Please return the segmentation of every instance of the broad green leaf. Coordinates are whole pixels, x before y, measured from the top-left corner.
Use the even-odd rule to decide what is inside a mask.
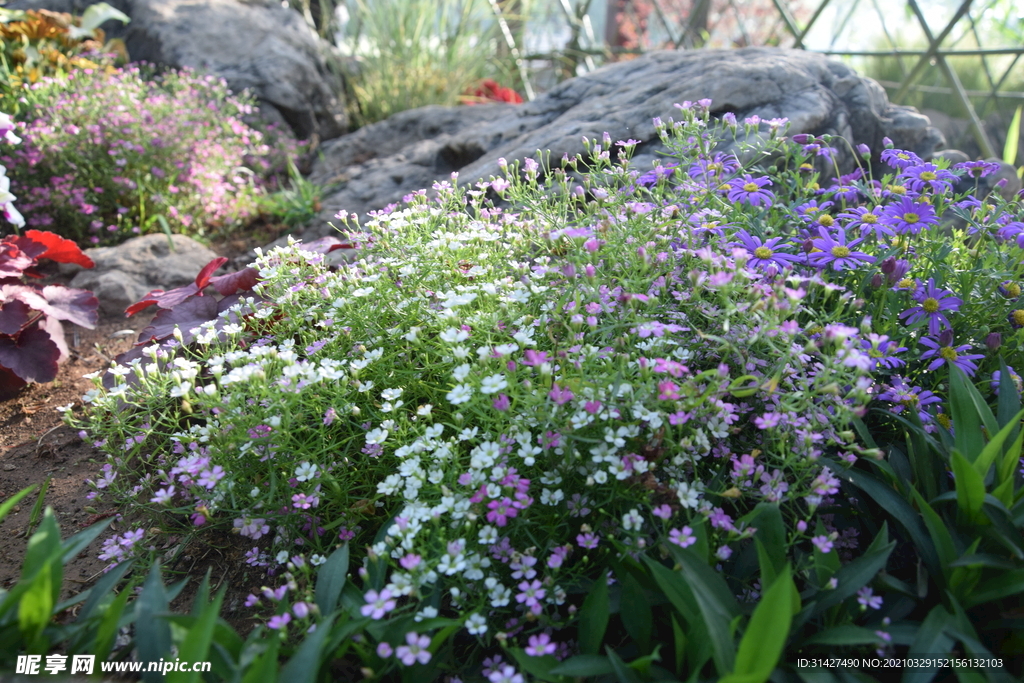
[[[315,593],[315,601],[322,615],[331,614],[335,609],[345,584],[349,565],[349,550],[347,541],[342,547],[334,551],[319,569],[317,575]]]
[[[1015,385],[1011,380],[1002,385],[1006,390],[1001,390],[997,400],[997,418],[999,425],[1004,426],[1011,421],[1011,416],[1018,412],[1022,408],[1020,398]],[[1010,378],[1010,372],[1004,358],[1000,355],[1000,376]],[[1015,438],[1015,435],[1010,438]]]
[[[874,630],[850,624],[846,624],[815,633],[804,641],[802,645],[826,645],[839,646],[872,645],[877,644],[879,639]]]
[[[594,583],[580,610],[578,631],[579,635],[580,651],[584,654],[595,655],[599,653],[609,619],[610,611],[607,581],[604,576],[600,576]]]
[[[770,585],[777,574],[781,572],[786,563],[785,551],[786,547],[786,535],[785,524],[778,504],[761,502],[757,505],[752,516],[751,525],[757,529],[755,540],[761,542],[758,546],[758,555],[762,573],[762,585]],[[766,574],[766,566],[762,558],[762,550],[766,559],[770,560],[770,570]]]
[[[984,440],[981,428],[983,424],[990,435],[995,435],[999,430],[998,424],[984,399],[964,372],[955,365],[950,365],[950,402],[954,431],[954,445],[971,464],[975,461],[984,448]]]
[[[635,670],[626,665],[610,646],[605,646],[605,650],[609,661],[614,671],[616,680],[622,683],[641,683],[641,679]]]
[[[792,604],[792,596],[798,592],[792,580],[791,571],[788,565],[764,593],[752,615],[738,649],[733,676],[726,676],[720,683],[726,683],[732,680],[734,676],[745,676],[748,683],[765,683],[775,668],[781,656],[788,637],[793,615]]]
[[[982,450],[974,464],[975,471],[984,479],[992,465],[1004,451],[1003,445],[1017,428],[1019,422],[1024,415],[1023,409],[1011,418],[1011,421],[1002,427]]]
[[[940,605],[933,608],[921,624],[914,640],[909,649],[908,656],[914,656],[943,655],[949,653],[955,642],[944,632],[954,624],[953,616]],[[926,683],[932,680],[937,669],[921,668],[906,668],[901,683]]]
[[[763,585],[773,583],[778,574],[775,568],[774,563],[768,551],[765,547],[764,543],[755,535],[754,539],[758,557],[759,566],[761,574],[760,579]]]
[[[1019,144],[1022,110],[1024,106],[1023,104],[1016,109],[1007,132],[1007,134],[1003,149],[1002,158],[1005,163],[1012,165],[1016,165],[1016,160]]]
[[[569,658],[550,670],[549,674],[573,677],[588,677],[608,675],[614,674],[614,670],[609,660],[606,656],[582,654]]]
[[[551,672],[559,663],[557,659],[552,655],[546,655],[537,657],[528,655],[522,648],[509,648],[508,650],[513,656],[520,668],[538,679],[552,682],[559,681],[559,678]]]
[[[31,579],[56,557],[60,554],[62,546],[60,532],[52,508],[47,507],[38,530],[30,537],[23,562],[21,575],[23,580]],[[60,589],[58,584],[57,588],[58,594]],[[54,596],[55,603],[58,596]]]
[[[73,535],[62,543],[62,563],[66,563],[78,555],[94,541],[109,525],[112,520],[108,519],[99,522]]]
[[[964,601],[965,607],[970,608],[989,602],[1006,599],[1012,596],[1018,596],[1024,593],[1024,569],[1007,571],[994,578],[988,579],[973,591]],[[1016,602],[1024,602],[1024,598],[1016,598]]]
[[[77,622],[83,622],[90,617],[93,611],[102,600],[109,597],[111,592],[134,562],[130,560],[118,564],[99,579],[90,591],[89,596],[78,615]]]
[[[941,518],[915,488],[910,488],[911,493],[921,511],[922,517],[937,551],[943,570],[943,576],[947,582],[949,578],[949,565],[957,559],[957,553],[951,536],[945,523]]]
[[[288,683],[314,683],[317,679],[324,653],[323,648],[324,642],[331,630],[336,615],[331,614],[321,621],[314,632],[305,636],[301,644],[289,660],[282,668],[278,680]]]
[[[157,661],[170,655],[171,648],[171,638],[170,625],[161,616],[169,612],[169,597],[163,583],[160,571],[160,566],[157,561],[152,567],[143,585],[142,591],[135,603],[135,617],[136,645],[140,661]],[[142,676],[146,683],[162,683],[163,677],[161,673],[145,671]]]
[[[642,587],[635,577],[631,574],[627,573],[622,581],[622,589],[620,603],[620,617],[627,631],[637,643],[641,653],[650,653],[650,643],[653,624],[652,612]]]
[[[951,461],[954,477],[958,507],[964,512],[971,521],[977,521],[984,503],[985,489],[983,479],[974,469],[966,458],[962,455],[958,449],[954,449]]]
[[[675,667],[676,671],[681,671],[686,652],[687,638],[684,630],[680,624],[677,615],[673,613],[671,616],[673,631],[675,662]]]
[[[278,652],[280,641],[277,637],[266,638],[267,648],[255,658],[249,666],[241,683],[263,683],[267,681],[283,680],[278,678]]]
[[[208,568],[201,582],[193,599],[192,606],[190,613],[194,617],[198,618],[209,605],[210,579],[213,568]]]
[[[697,556],[685,549],[672,546],[670,551],[680,564],[682,573],[691,589],[699,610],[707,636],[710,640],[715,666],[721,675],[732,670],[735,662],[735,647],[730,622],[740,615],[739,607],[723,578]],[[698,624],[691,623],[691,628],[699,628]]]
[[[223,586],[212,602],[203,606],[194,624],[190,627],[186,636],[179,649],[178,657],[185,661],[197,662],[210,660],[209,653],[214,631],[226,591],[227,586]],[[200,679],[200,671],[174,671],[166,674],[165,679],[166,683],[197,683]]]
[[[851,468],[845,471],[837,469],[845,479],[862,490],[891,515],[898,522],[904,527],[910,536],[929,573],[935,576],[942,576],[942,570],[937,551],[919,514],[906,500],[889,487],[883,484],[868,473]]]
[[[46,645],[41,642],[42,632],[50,621],[54,604],[52,585],[52,571],[51,567],[55,560],[51,559],[49,563],[40,569],[30,583],[29,588],[21,598],[18,607],[18,620],[19,628],[27,645],[28,651],[32,653],[45,654]]]
[[[847,599],[873,580],[876,575],[885,567],[889,556],[896,545],[896,540],[882,546],[872,546],[865,554],[840,568],[834,575],[837,581],[837,587],[831,590],[819,592],[819,597],[813,605],[812,614],[817,615]],[[887,531],[884,525],[876,541],[884,535]]]
[[[117,594],[101,614],[102,618],[96,630],[96,635],[93,643],[93,647],[87,650],[91,654],[95,654],[98,660],[107,659],[114,645],[125,611],[128,599],[132,596],[132,591],[126,589]],[[124,563],[118,567],[128,564]]]

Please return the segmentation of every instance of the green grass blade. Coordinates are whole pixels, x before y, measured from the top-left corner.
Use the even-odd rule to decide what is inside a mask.
[[[1020,105],[1016,110],[1009,126],[1006,139],[1003,150],[1002,157],[1003,161],[1011,165],[1015,165],[1019,144],[1021,117],[1024,105]]]

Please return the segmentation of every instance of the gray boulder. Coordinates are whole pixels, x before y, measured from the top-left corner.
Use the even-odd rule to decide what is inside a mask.
[[[325,197],[319,221],[301,236],[307,240],[332,233],[327,223],[339,211],[364,215],[457,171],[462,185],[501,175],[497,159],[517,160],[534,156],[538,150],[551,150],[552,160],[585,152],[582,137],[599,140],[606,131],[613,140],[632,138],[642,141],[634,157],[638,168],[648,168],[664,149],[651,120],[673,117],[675,103],[710,98],[712,115],[734,112],[740,120],[755,114],[766,120],[784,116],[791,122],[790,133],[838,134],[854,145],[865,143],[878,155],[887,136],[898,146],[928,158],[945,143],[940,132],[913,109],[890,104],[882,87],[846,66],[811,52],[769,48],[749,48],[732,50],[660,51],[611,65],[562,83],[528,104],[453,108],[431,107],[405,112],[323,146],[321,160],[313,164],[313,181],[340,185]],[[845,172],[853,169],[851,149],[839,144],[839,168]]]
[[[310,30],[298,12],[283,7],[273,0],[107,0],[110,4],[128,15],[132,21],[123,26],[118,22],[107,22],[108,37],[123,37],[132,61],[144,61],[176,68],[188,67],[205,71],[225,79],[234,93],[248,88],[258,100],[264,119],[289,125],[299,138],[327,140],[343,134],[348,126],[343,100],[343,81],[328,66],[329,47]],[[79,14],[95,2],[87,0],[12,0],[6,7],[13,9],[42,9]]]
[[[123,314],[125,309],[155,289],[169,290],[192,283],[202,267],[217,257],[215,253],[186,236],[178,235],[151,234],[134,238],[114,247],[103,247],[84,250],[95,263],[94,269],[84,269],[74,264],[61,264],[61,274],[73,276],[70,287],[91,290],[100,301],[101,311],[106,314]]]

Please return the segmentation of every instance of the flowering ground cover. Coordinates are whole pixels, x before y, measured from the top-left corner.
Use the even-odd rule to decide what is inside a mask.
[[[634,141],[590,140],[588,159],[527,160],[486,183],[460,188],[455,177],[372,215],[364,225],[342,214],[340,227],[358,248],[354,262],[329,267],[324,244],[309,250],[298,243],[263,254],[230,291],[204,269],[195,287],[154,297],[165,308],[143,338],[157,340],[96,377],[87,414],[66,417],[110,456],[93,483],[95,500],[120,500],[127,530],[106,539],[101,557],[117,573],[129,558],[170,561],[156,551],[155,535],[230,529],[253,543],[245,561],[266,571],[267,586],[246,601],[266,624],[235,653],[258,668],[291,651],[316,665],[341,659],[380,679],[522,680],[808,680],[796,657],[847,654],[847,673],[819,671],[822,680],[848,680],[864,657],[913,654],[970,656],[961,680],[1011,681],[1019,671],[1024,563],[1020,388],[1024,227],[1018,201],[953,194],[954,185],[993,171],[981,161],[947,168],[893,148],[880,152],[891,173],[876,179],[865,169],[824,182],[811,163],[843,140],[785,137],[784,121],[713,122],[704,103],[684,103],[659,129],[674,154],[653,170],[629,168]],[[738,128],[763,132],[763,144],[747,165],[715,148]],[[945,667],[932,663],[908,672],[909,680],[932,680]],[[170,331],[203,309],[211,320]],[[230,298],[219,305],[208,283]]]

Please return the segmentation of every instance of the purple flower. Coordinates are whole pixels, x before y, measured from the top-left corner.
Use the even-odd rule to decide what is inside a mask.
[[[782,268],[792,267],[793,262],[797,260],[798,256],[785,253],[781,250],[792,247],[787,244],[780,248],[778,244],[784,240],[780,237],[775,237],[764,241],[759,237],[753,236],[742,230],[735,233],[740,241],[739,245],[746,249],[750,256],[749,265],[755,268],[764,268],[774,263]]]
[[[928,367],[929,370],[934,370],[945,364],[954,364],[962,370],[969,376],[973,377],[977,370],[977,366],[973,361],[984,358],[983,354],[975,354],[965,353],[971,350],[970,345],[962,345],[955,348],[952,344],[952,332],[948,330],[940,334],[937,340],[925,337],[920,340],[921,344],[926,346],[930,349],[921,355],[922,360],[934,358]]]
[[[767,208],[772,206],[773,200],[773,194],[768,190],[762,188],[772,185],[772,181],[766,176],[754,179],[750,174],[745,174],[742,179],[734,179],[727,184],[728,190],[727,196],[730,201],[746,203],[756,207],[763,205]]]
[[[820,535],[822,536],[816,536],[811,539],[812,542],[821,553],[827,554],[833,549],[833,543],[828,536]]]
[[[865,586],[857,591],[857,601],[862,606],[862,610],[869,608],[876,610],[880,610],[883,602],[883,597],[873,595],[873,590],[869,587]]]
[[[966,170],[969,177],[976,178],[981,178],[996,173],[1000,170],[999,164],[993,162],[981,161],[969,161],[956,164],[952,168]]]
[[[739,160],[732,154],[716,153],[712,159],[700,158],[689,166],[687,172],[690,177],[696,180],[704,180],[708,182],[722,179],[738,170],[740,166]]]
[[[368,591],[364,597],[366,604],[361,607],[361,615],[368,616],[375,620],[379,620],[387,613],[393,610],[396,606],[396,602],[388,589],[384,589],[379,594],[373,590]]]
[[[862,236],[874,230],[877,239],[884,240],[885,236],[895,236],[892,228],[885,223],[881,221],[881,215],[875,212],[879,207],[866,208],[868,207],[856,207],[839,214],[839,218],[845,219],[849,221],[845,227],[853,229],[859,228]]]
[[[996,396],[999,396],[1001,381],[1001,371],[997,370],[992,373],[992,389]],[[1022,382],[1021,378],[1012,367],[1008,367],[1010,378],[1019,393]]]
[[[922,229],[938,222],[938,218],[932,206],[928,203],[915,201],[907,197],[903,197],[900,201],[886,206],[882,214],[883,221],[899,234],[909,234],[916,235],[920,233]]]
[[[555,383],[550,391],[548,395],[550,399],[558,405],[564,405],[574,398],[573,392],[567,387],[564,388],[560,387],[558,383]]]
[[[929,187],[933,193],[942,194],[950,191],[957,178],[953,173],[947,170],[938,168],[934,163],[924,163],[905,168],[899,176],[907,187],[914,192],[922,192]]]
[[[286,613],[272,617],[268,622],[267,625],[270,629],[276,630],[283,629],[290,622],[292,618],[290,614],[286,612]]]
[[[693,533],[692,529],[688,526],[685,526],[681,529],[671,529],[669,533],[669,541],[674,544],[684,548],[694,544],[697,540]]]
[[[599,538],[596,534],[589,533],[577,535],[576,540],[580,547],[587,549],[591,549],[596,548],[599,542]]]
[[[956,312],[963,303],[962,299],[955,297],[952,292],[935,286],[934,279],[930,278],[927,284],[920,287],[912,298],[921,304],[898,314],[901,319],[907,318],[906,323],[911,326],[927,318],[929,335],[938,335],[942,328],[948,329],[952,326],[943,312],[948,311]]]
[[[894,369],[905,365],[905,361],[894,357],[890,354],[900,353],[907,350],[907,347],[899,347],[885,335],[878,335],[872,332],[867,339],[861,339],[861,348],[873,362],[871,369],[876,371],[880,366],[889,369]]]
[[[919,156],[912,152],[898,149],[887,149],[881,153],[881,160],[891,167],[902,170],[914,165],[923,163]]]
[[[890,409],[894,414],[898,414],[907,408],[917,411],[922,423],[931,420],[931,415],[923,409],[927,405],[941,402],[940,398],[936,396],[930,391],[922,391],[920,387],[911,387],[905,383],[904,379],[898,375],[891,378],[891,386],[889,390],[879,395],[878,400],[887,401],[897,404]]]
[[[411,666],[418,662],[421,664],[425,664],[429,662],[431,658],[431,654],[428,649],[430,645],[430,637],[426,635],[421,636],[413,632],[408,632],[406,636],[407,645],[399,646],[395,652],[399,660],[406,666]]]
[[[861,262],[874,263],[876,258],[865,253],[852,250],[862,242],[863,238],[847,242],[845,230],[840,228],[834,236],[830,235],[823,225],[818,231],[822,238],[812,240],[813,247],[819,250],[808,255],[808,260],[818,267],[824,267],[831,265],[833,270],[838,271],[846,268],[855,269]]]
[[[550,635],[541,633],[540,635],[530,636],[528,647],[524,649],[527,655],[534,656],[541,656],[554,653],[558,646],[550,640]]]

